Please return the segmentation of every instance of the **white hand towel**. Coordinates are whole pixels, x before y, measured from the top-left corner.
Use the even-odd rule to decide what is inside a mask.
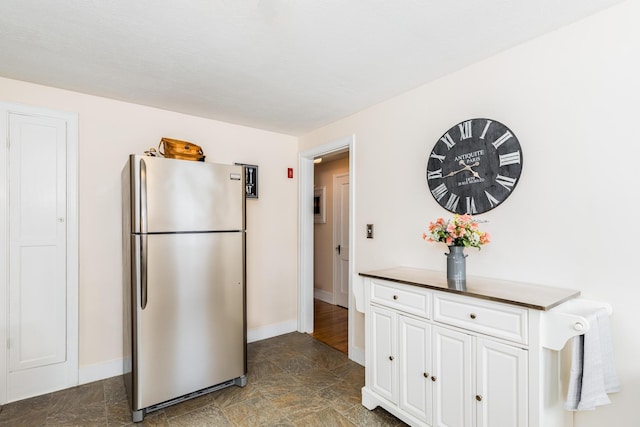
[[[610,319],[605,310],[603,309],[597,312],[600,342],[602,353],[602,363],[605,391],[608,393],[620,392],[620,384],[617,375],[615,365],[610,324]]]
[[[584,335],[578,335],[573,338],[572,343],[572,347],[571,366],[567,397],[565,404],[565,409],[573,411],[577,410],[580,399],[582,384],[583,360],[584,339]]]
[[[620,387],[615,369],[609,320],[607,310],[603,308],[587,317],[589,324],[589,329],[585,334],[574,338],[573,342],[572,365],[567,400],[565,404],[565,410],[593,410],[597,406],[611,403],[607,393],[618,392]]]

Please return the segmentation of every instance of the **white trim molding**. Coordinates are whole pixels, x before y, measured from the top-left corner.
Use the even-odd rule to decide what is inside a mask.
[[[330,304],[335,305],[335,301],[333,292],[331,292],[317,288],[314,288],[314,299],[318,299],[319,300]]]
[[[350,184],[349,207],[349,301],[348,327],[349,341],[349,357],[353,360],[358,351],[353,345],[354,340],[353,319],[355,305],[353,301],[352,283],[353,279],[353,266],[356,251],[355,238],[355,214],[356,210],[355,195],[355,154],[356,150],[355,135],[351,135],[300,153],[298,166],[300,171],[299,192],[299,219],[298,224],[299,244],[298,309],[298,332],[313,333],[313,307],[314,287],[313,280],[314,276],[313,259],[314,227],[313,216],[314,158],[320,156],[347,149],[349,150],[349,180]]]
[[[252,329],[247,331],[247,342],[249,343],[258,341],[270,338],[292,332],[296,331],[297,324],[297,320],[290,320],[282,323],[274,324]]]
[[[85,384],[121,375],[124,373],[124,359],[121,358],[117,359],[113,359],[108,361],[80,367],[79,372],[79,385]]]

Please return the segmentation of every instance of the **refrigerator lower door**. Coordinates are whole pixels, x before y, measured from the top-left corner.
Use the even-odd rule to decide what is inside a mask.
[[[140,271],[146,263],[146,285],[138,280],[132,293],[134,350],[133,359],[133,411],[139,410],[245,375],[246,363],[244,260],[244,232],[222,233],[162,234],[132,236],[138,257],[144,258],[144,262],[137,262]],[[138,279],[145,274],[141,270]]]

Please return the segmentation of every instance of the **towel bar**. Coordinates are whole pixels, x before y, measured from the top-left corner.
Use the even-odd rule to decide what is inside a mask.
[[[589,330],[589,323],[587,318],[598,310],[604,308],[610,316],[612,313],[612,308],[610,304],[602,302],[577,298],[568,301],[542,314],[541,342],[544,347],[557,351],[561,350],[569,339],[575,336],[583,334]]]

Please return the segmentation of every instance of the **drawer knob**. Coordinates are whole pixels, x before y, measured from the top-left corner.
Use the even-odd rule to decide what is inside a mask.
[[[389,360],[392,361],[394,360],[394,357],[393,356],[389,356]]]
[[[425,372],[426,373],[423,373],[424,378],[429,378],[429,374]]]
[[[396,300],[398,299],[398,295],[393,295],[393,299]]]
[[[476,319],[476,314],[474,313],[472,313],[468,316],[472,319]]]
[[[436,382],[437,378],[438,377],[432,376],[431,379],[433,382]]]
[[[475,397],[478,402],[482,401],[482,399],[483,399],[481,395],[476,395],[476,397]]]

